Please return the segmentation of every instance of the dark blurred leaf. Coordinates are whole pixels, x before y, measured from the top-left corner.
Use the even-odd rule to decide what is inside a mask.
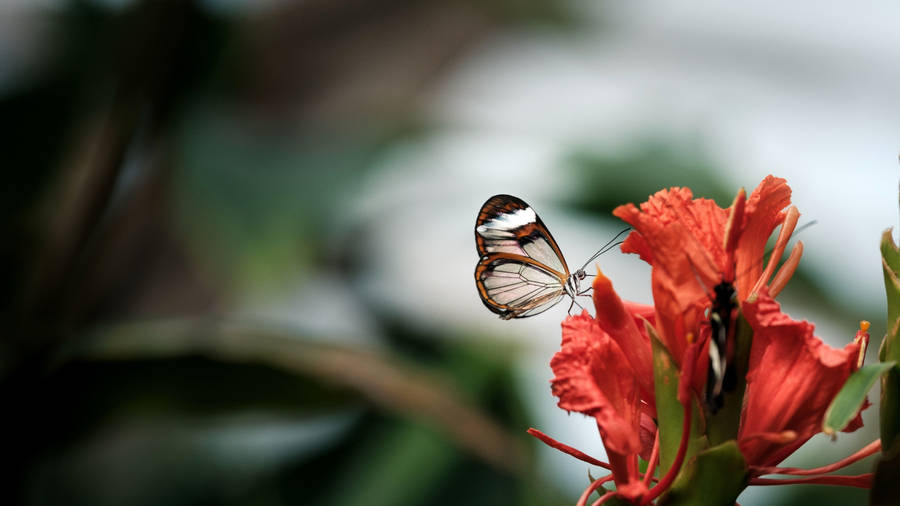
[[[113,361],[79,361],[68,363],[53,374],[45,385],[48,404],[58,411],[54,418],[68,420],[74,425],[81,421],[82,427],[68,427],[68,430],[85,430],[108,419],[126,416],[210,416],[258,410],[301,414],[335,410],[359,404],[361,397],[357,392],[274,368],[266,364],[215,361],[198,356],[142,360],[138,358]]]
[[[66,447],[58,447],[37,461],[27,479],[29,503],[63,505],[117,505],[262,504],[259,500],[248,502],[245,497],[259,484],[294,459],[313,460],[330,451],[341,438],[358,425],[359,413],[353,412],[334,415],[305,417],[292,415],[271,416],[265,413],[255,412],[241,415],[197,418],[132,416],[113,424],[104,424],[86,438]]]
[[[868,490],[851,487],[813,485],[790,485],[792,486],[780,487],[782,491],[778,498],[777,504],[786,506],[803,505],[832,506],[863,505],[867,503]]]
[[[337,242],[356,240],[344,236],[355,196],[364,191],[368,170],[395,140],[418,134],[418,127],[402,126],[369,132],[346,132],[341,136],[310,133],[300,138],[294,133],[259,132],[246,126],[240,118],[224,117],[213,108],[198,108],[179,128],[178,169],[174,176],[173,207],[185,241],[191,252],[215,277],[235,283],[237,289],[292,282],[313,268],[317,270],[346,260],[339,256],[351,254],[355,248]]]
[[[722,207],[730,205],[737,188],[728,188],[720,178],[721,169],[699,151],[686,149],[669,141],[654,140],[647,142],[628,153],[617,155],[607,155],[585,150],[573,153],[566,163],[574,172],[574,177],[577,182],[569,200],[575,208],[606,217],[616,206],[631,202],[637,204],[646,200],[649,195],[661,189],[675,186],[691,188],[694,196],[715,199]]]
[[[253,465],[235,474],[215,469],[219,460],[195,443],[204,432],[184,432],[194,424],[200,429],[215,419],[240,413],[277,413],[296,424],[324,413],[341,412],[365,402],[395,419],[370,435],[371,426],[355,425],[370,445],[352,449],[353,457],[347,460],[347,448],[339,459],[347,469],[316,469],[330,479],[348,475],[329,487],[324,477],[308,483],[323,497],[384,497],[384,504],[413,504],[422,497],[447,497],[445,504],[491,504],[522,491],[521,477],[528,471],[530,459],[523,451],[525,434],[513,437],[441,379],[394,358],[302,339],[294,334],[223,323],[174,321],[105,327],[72,344],[39,387],[29,391],[41,403],[23,406],[3,422],[9,432],[28,427],[37,439],[21,438],[19,444],[27,447],[38,465],[30,475],[31,483],[57,484],[56,490],[70,499],[55,501],[62,504],[107,503],[153,504],[153,498],[168,504],[194,504],[196,499],[230,502],[219,495],[225,488],[203,486],[211,480],[233,481],[235,500],[266,493],[262,483],[271,483],[271,474]],[[133,468],[135,483],[119,482],[114,489],[97,488],[97,473],[103,469],[103,455],[117,447],[118,436],[137,444],[124,454],[108,455],[118,468]],[[515,397],[494,372],[478,380],[471,374],[485,369],[466,352],[459,363],[468,362],[472,388],[508,404]],[[172,449],[165,444],[153,444],[161,435],[154,427],[166,427],[173,445],[186,451],[176,467],[159,459]],[[183,477],[145,497],[140,490],[154,480],[162,479],[169,472],[179,472]],[[548,492],[535,494],[535,504],[543,504]],[[469,475],[464,486],[451,477]],[[355,479],[359,490],[345,486]]]
[[[147,323],[110,327],[79,342],[66,356],[94,360],[122,360],[174,358],[199,354],[215,361],[262,364],[292,374],[313,378],[327,385],[352,391],[383,409],[424,420],[445,432],[460,445],[499,468],[516,471],[523,460],[520,444],[493,421],[460,397],[454,388],[422,370],[383,355],[303,339],[290,333],[254,328],[236,324],[187,321],[176,321],[156,324]]]

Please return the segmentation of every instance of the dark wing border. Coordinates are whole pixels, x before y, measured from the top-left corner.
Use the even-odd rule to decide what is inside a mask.
[[[479,295],[484,305],[493,312],[499,315],[501,319],[523,318],[539,314],[551,308],[562,299],[567,278],[561,273],[529,257],[508,253],[499,252],[486,255],[482,257],[476,266],[474,275]],[[499,303],[490,296],[488,288],[484,285],[482,274],[498,261],[506,261],[502,263],[517,263],[541,270],[547,274],[555,277],[559,280],[560,286],[559,290],[553,293],[545,294],[529,300],[526,304],[513,306],[506,304]],[[528,312],[545,305],[547,306],[539,311]],[[523,279],[523,283],[528,284],[528,281]],[[536,290],[541,290],[540,286]],[[551,303],[553,299],[557,300]]]
[[[505,194],[499,194],[491,197],[483,204],[476,220],[474,231],[477,251],[480,257],[496,254],[486,251],[485,240],[477,231],[479,226],[503,214],[508,214],[520,210],[531,208],[535,215],[535,222],[520,227],[515,230],[516,237],[521,243],[521,239],[537,235],[543,236],[550,245],[566,272],[564,279],[570,275],[567,263],[556,241],[537,213],[530,205],[517,197]],[[533,262],[548,270],[547,266],[527,256]],[[548,269],[552,272],[558,272],[553,269]]]

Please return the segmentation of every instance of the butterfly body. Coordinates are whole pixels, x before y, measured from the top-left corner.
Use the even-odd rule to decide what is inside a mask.
[[[559,248],[549,231],[534,210],[522,200],[510,195],[496,195],[486,201],[479,212],[475,228],[476,247],[480,258],[475,270],[475,281],[481,298],[486,307],[504,319],[520,318],[536,315],[550,308],[567,295],[573,299],[580,294],[580,282],[587,276],[582,268],[571,273]]]
[[[709,312],[709,322],[711,333],[709,348],[709,363],[705,394],[705,401],[709,410],[714,414],[724,405],[724,393],[733,390],[736,384],[736,374],[733,363],[734,345],[733,335],[737,304],[736,290],[733,284],[727,281],[722,281],[713,287],[712,303]]]

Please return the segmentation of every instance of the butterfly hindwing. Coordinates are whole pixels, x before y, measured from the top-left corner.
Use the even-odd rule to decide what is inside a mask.
[[[556,274],[526,257],[504,253],[496,253],[484,257],[478,264],[475,271],[476,283],[482,300],[487,307],[504,319],[532,316],[549,308],[563,297],[564,285]]]

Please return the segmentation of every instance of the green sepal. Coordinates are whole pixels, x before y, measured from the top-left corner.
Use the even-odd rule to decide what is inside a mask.
[[[892,233],[892,229],[888,229],[883,233],[880,247],[882,256],[882,264],[885,283],[888,309],[888,323],[887,327],[889,336],[896,336],[898,328],[897,324],[900,319],[900,251],[893,240]]]
[[[746,462],[735,441],[732,440],[698,453],[691,461],[687,463],[667,493],[662,498],[658,504],[668,506],[733,506],[737,498],[749,482],[749,471]]]
[[[645,324],[651,339],[654,367],[655,395],[658,427],[660,436],[659,476],[664,476],[673,463],[680,444],[684,415],[684,408],[678,400],[678,387],[680,371],[669,352],[661,342],[652,326]],[[687,450],[685,461],[709,446],[703,431],[702,421],[696,402],[692,410],[691,433]]]
[[[746,378],[749,367],[749,361],[753,335],[753,331],[741,312],[739,312],[736,321],[734,336],[735,344],[733,367],[737,378],[735,388],[724,395],[724,405],[716,414],[706,413],[707,425],[707,435],[710,445],[714,446],[728,441],[737,439],[744,396],[746,388]]]
[[[888,317],[886,327],[887,331],[879,351],[880,358],[885,361],[900,362],[900,346],[896,345],[897,336],[900,329],[900,253],[892,237],[892,232],[889,228],[883,234],[881,244],[882,263],[887,301]],[[882,376],[882,390],[880,416],[881,439],[883,448],[892,448],[897,437],[900,432],[900,370],[893,368],[887,373]]]
[[[881,362],[864,366],[853,373],[846,381],[841,389],[832,401],[823,418],[823,432],[833,437],[836,432],[843,430],[857,414],[869,391],[875,383],[883,374],[894,366],[896,362]]]

